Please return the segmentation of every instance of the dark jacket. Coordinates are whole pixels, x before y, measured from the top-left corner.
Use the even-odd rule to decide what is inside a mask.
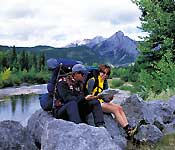
[[[85,95],[84,97],[82,86],[83,87],[81,82],[78,82],[73,79],[72,76],[68,76],[70,77],[62,78],[58,81],[57,87],[57,91],[62,103],[66,103],[70,101],[76,101],[78,102],[84,99],[85,99]]]

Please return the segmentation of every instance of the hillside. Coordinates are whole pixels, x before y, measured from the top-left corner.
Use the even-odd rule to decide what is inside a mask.
[[[56,48],[49,46],[45,46],[25,47],[16,47],[16,51],[23,51],[21,50],[29,51],[37,53],[44,52],[46,57],[46,59],[51,58],[59,58],[59,57],[63,58],[67,58],[81,61],[84,63],[90,64],[97,63],[109,63],[117,66],[120,65],[130,64],[130,63],[134,62],[139,53],[137,49],[137,42],[124,35],[124,33],[120,31],[115,33],[115,34],[108,38],[104,38],[99,36],[95,37],[95,38],[82,41],[78,41],[78,43],[70,44],[68,46],[61,48]],[[12,50],[12,47],[4,46],[0,46],[0,50]]]

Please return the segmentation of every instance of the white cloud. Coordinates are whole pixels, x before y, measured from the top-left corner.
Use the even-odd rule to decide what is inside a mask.
[[[58,47],[63,46],[67,44],[76,40],[80,40],[86,38],[92,38],[98,35],[100,35],[104,37],[108,37],[120,30],[126,35],[133,39],[137,40],[139,35],[141,35],[141,31],[137,30],[137,26],[140,26],[139,15],[140,17],[140,12],[135,4],[132,3],[131,0],[124,0],[120,1],[116,0],[108,0],[106,1],[98,0],[36,0],[0,0],[1,5],[0,14],[0,45],[32,46],[39,45],[48,45]]]

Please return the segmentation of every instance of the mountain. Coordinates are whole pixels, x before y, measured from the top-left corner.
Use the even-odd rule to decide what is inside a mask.
[[[101,36],[97,36],[92,39],[85,39],[81,41],[78,40],[65,46],[67,48],[71,47],[75,47],[85,45],[89,47],[90,48],[91,48],[95,45],[100,43],[106,39]]]
[[[103,58],[105,58],[105,61],[111,63],[115,65],[120,64],[130,63],[134,62],[139,53],[137,49],[137,42],[133,40],[126,36],[124,36],[123,32],[119,31],[120,32],[117,32],[113,35],[107,39],[102,42],[98,44],[93,47],[93,50],[99,53],[99,55]]]
[[[45,46],[25,47],[16,47],[16,51],[22,51],[22,50],[34,52],[38,53],[43,52],[45,53],[46,59],[51,58],[65,58],[77,60],[81,61],[90,65],[94,63],[108,63],[117,66],[127,65],[134,62],[136,58],[139,54],[137,47],[138,42],[135,41],[124,35],[124,33],[120,31],[119,31],[115,33],[115,34],[108,38],[104,38],[100,36],[95,37],[92,39],[86,39],[82,41],[77,41],[70,44],[65,47],[60,48],[56,48],[49,46]],[[4,46],[0,46],[0,51],[5,50],[12,50],[12,47]]]

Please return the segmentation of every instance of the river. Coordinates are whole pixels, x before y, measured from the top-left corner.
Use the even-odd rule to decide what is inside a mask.
[[[26,126],[29,118],[36,110],[40,109],[39,100],[39,95],[47,92],[46,84],[42,84],[44,85],[39,85],[25,86],[14,88],[15,87],[9,88],[0,89],[0,121],[5,120],[13,120],[18,121],[24,126]]]

